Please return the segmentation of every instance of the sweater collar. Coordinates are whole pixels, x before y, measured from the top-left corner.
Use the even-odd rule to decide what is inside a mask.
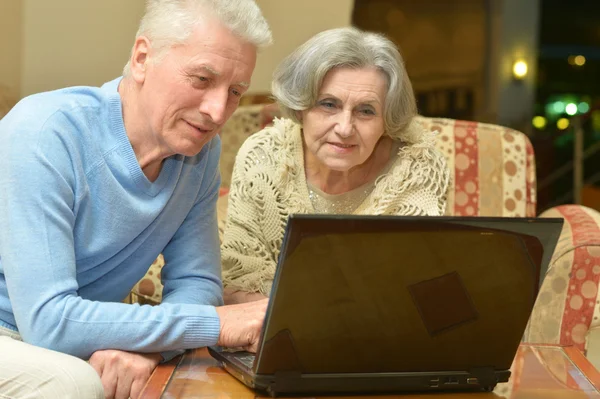
[[[104,84],[101,88],[107,94],[110,129],[113,133],[119,147],[122,151],[124,162],[136,186],[150,196],[156,196],[165,186],[171,173],[173,166],[173,156],[164,160],[162,169],[158,178],[153,182],[147,179],[138,162],[126,132],[123,118],[122,101],[118,88],[123,77],[119,77]]]

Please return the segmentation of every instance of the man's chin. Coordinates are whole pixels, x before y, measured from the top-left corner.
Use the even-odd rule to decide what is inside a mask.
[[[178,153],[182,155],[187,157],[191,157],[195,156],[200,153],[203,148],[211,141],[214,136],[212,136],[200,141],[187,142],[187,145],[183,146]]]

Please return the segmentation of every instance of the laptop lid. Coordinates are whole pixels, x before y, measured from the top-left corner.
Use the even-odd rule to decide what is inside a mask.
[[[291,215],[287,226],[255,366],[256,375],[289,372],[306,374],[365,373],[470,370],[478,368],[509,369],[520,342],[541,284],[540,277],[546,271],[562,227],[563,219],[361,216],[317,215]]]

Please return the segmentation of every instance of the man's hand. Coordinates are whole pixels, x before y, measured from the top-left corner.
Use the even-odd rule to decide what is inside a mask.
[[[260,293],[252,292],[247,292],[233,288],[229,287],[224,287],[223,297],[225,305],[237,304],[255,301],[267,298],[266,296]]]
[[[245,350],[252,352],[256,352],[260,335],[266,312],[268,302],[268,298],[256,301],[239,304],[222,306],[215,308],[220,319],[220,335],[217,345],[227,347],[241,347]]]
[[[120,399],[137,398],[156,367],[162,359],[162,355],[153,353],[149,354],[144,354],[128,352],[117,350],[102,350],[94,353],[89,360],[90,365],[97,371],[100,376],[105,393],[106,399]]]

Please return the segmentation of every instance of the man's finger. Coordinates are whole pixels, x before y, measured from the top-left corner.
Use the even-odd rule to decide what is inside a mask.
[[[105,399],[114,399],[116,394],[117,384],[118,379],[117,372],[117,367],[104,367],[103,373],[101,377],[101,381],[105,392]]]
[[[138,399],[142,391],[148,380],[149,379],[135,379],[132,384],[131,386],[131,390],[130,395],[131,399]]]
[[[132,381],[131,370],[125,370],[125,372],[121,372],[116,378],[116,384],[115,399],[129,399],[131,390]]]

